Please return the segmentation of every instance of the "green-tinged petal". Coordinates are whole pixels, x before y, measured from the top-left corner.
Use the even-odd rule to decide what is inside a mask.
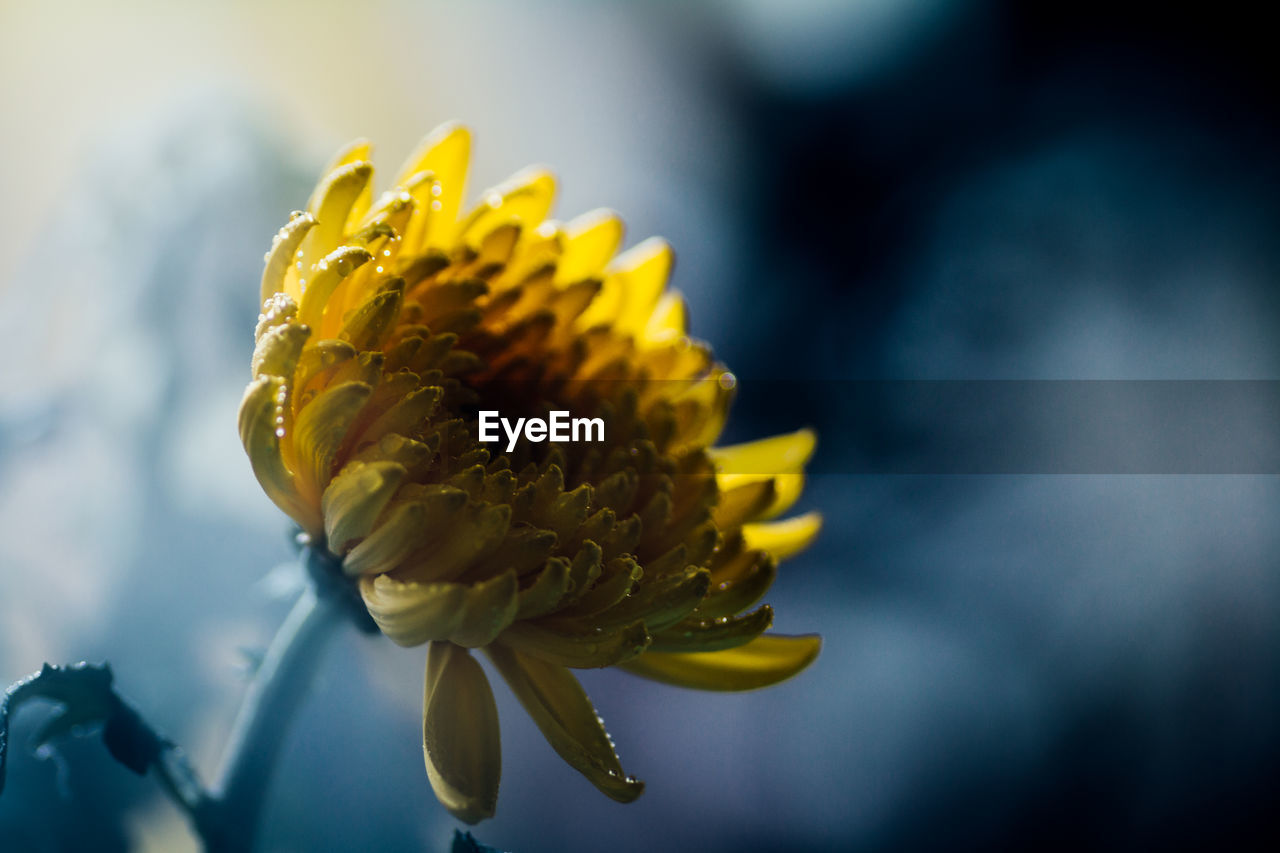
[[[403,279],[399,279],[399,287],[394,286],[374,294],[357,307],[343,323],[339,338],[349,342],[358,350],[372,350],[380,348],[391,335],[395,321],[399,315],[403,302]]]
[[[690,619],[655,633],[650,648],[656,652],[713,652],[745,645],[763,633],[772,623],[773,613],[770,605],[763,605],[756,610],[739,616],[723,617],[708,620]]]
[[[732,560],[722,573],[713,574],[710,592],[693,613],[696,617],[704,620],[730,616],[744,610],[759,601],[770,587],[777,574],[775,559],[766,551],[750,550],[740,554]]]
[[[322,529],[320,518],[299,496],[292,473],[288,469],[281,456],[280,435],[286,389],[284,382],[277,377],[267,376],[254,381],[247,389],[239,410],[239,433],[255,475],[268,497],[287,514],[311,533],[316,534]]]
[[[350,382],[326,389],[300,411],[295,424],[295,444],[298,454],[299,473],[313,488],[318,498],[330,481],[335,456],[348,430],[372,392],[370,385],[357,382]]]
[[[659,631],[679,622],[694,610],[707,594],[710,587],[710,574],[706,569],[691,568],[663,577],[650,578],[647,573],[630,595],[608,610],[592,618],[593,623],[610,625],[624,623],[642,618],[651,631]]]
[[[452,642],[465,647],[477,647],[489,644],[514,621],[518,608],[518,580],[515,571],[509,571],[486,582],[470,585],[464,601],[463,614],[459,624],[449,638]]]
[[[741,647],[709,653],[665,653],[649,652],[620,666],[624,670],[656,681],[689,688],[720,691],[744,691],[770,686],[791,677],[804,669],[818,657],[822,639],[816,635],[791,636],[766,633]]]
[[[285,290],[287,273],[294,264],[298,249],[303,240],[317,222],[311,214],[296,211],[288,223],[280,229],[273,239],[272,246],[265,259],[265,266],[261,282],[261,301],[264,303],[277,293]]]
[[[569,590],[570,582],[570,562],[563,558],[558,557],[549,559],[535,582],[529,587],[519,593],[518,619],[530,619],[550,613],[561,601]]]
[[[590,700],[575,676],[564,667],[542,661],[503,646],[493,646],[486,650],[494,664],[551,745],[564,760],[580,772],[602,792],[618,802],[631,802],[643,792],[644,783],[625,774],[609,737]]]
[[[634,657],[644,651],[651,639],[642,621],[610,630],[599,628],[583,628],[576,632],[539,626],[528,622],[521,621],[513,624],[499,637],[498,642],[518,649],[527,654],[557,665],[578,668],[589,668],[610,666]]]
[[[465,649],[446,642],[436,642],[429,647],[424,694],[423,743],[426,766],[431,785],[442,804],[458,819],[473,824],[495,814],[501,768],[500,735],[496,705],[486,677],[478,664]]]
[[[511,511],[509,505],[485,506],[476,504],[470,507],[456,518],[451,527],[450,535],[441,539],[408,571],[412,579],[424,581],[454,580],[476,561],[482,559],[499,546],[510,527]]]
[[[324,492],[321,505],[326,527],[327,547],[335,553],[342,554],[351,540],[362,538],[369,534],[375,522],[407,474],[407,469],[393,462],[375,462],[367,464],[355,463],[346,465],[334,478]]]
[[[754,549],[767,550],[778,560],[784,560],[807,548],[820,532],[822,524],[822,515],[816,511],[780,521],[743,525],[742,532],[748,546]]]

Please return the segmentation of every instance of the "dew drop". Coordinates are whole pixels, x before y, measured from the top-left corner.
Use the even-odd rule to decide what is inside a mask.
[[[736,377],[733,373],[725,372],[719,376],[718,380],[720,387],[726,390],[731,390],[736,387],[737,381]]]

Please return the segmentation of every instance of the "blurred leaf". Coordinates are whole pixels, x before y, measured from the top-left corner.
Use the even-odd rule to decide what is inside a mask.
[[[102,725],[102,738],[110,754],[119,762],[141,776],[171,744],[157,734],[134,710],[121,700],[112,687],[113,675],[108,665],[99,666],[83,662],[65,666],[44,665],[41,671],[17,682],[7,688],[0,703],[0,793],[4,787],[10,714],[27,701],[42,699],[56,703],[61,708],[38,730],[34,745],[39,746],[81,728]]]

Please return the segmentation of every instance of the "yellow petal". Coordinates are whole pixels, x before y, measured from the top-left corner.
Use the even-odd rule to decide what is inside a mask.
[[[267,254],[261,285],[261,299],[264,303],[276,293],[284,291],[286,286],[286,275],[293,266],[299,246],[317,221],[310,213],[294,212],[288,224],[281,228],[273,239],[271,250]],[[299,295],[294,293],[295,298]]]
[[[299,321],[313,329],[321,330],[321,322],[333,292],[342,281],[356,269],[372,259],[372,255],[365,249],[358,247],[343,247],[334,251],[316,264],[311,280],[302,283],[302,294],[299,304]]]
[[[368,464],[349,464],[342,469],[325,490],[321,504],[326,528],[327,546],[334,554],[342,554],[351,540],[366,537],[407,473],[403,466],[390,462],[376,462]]]
[[[471,146],[470,132],[462,125],[450,123],[436,129],[426,137],[406,162],[395,182],[397,186],[406,186],[411,177],[420,172],[431,172],[439,188],[438,192],[431,190],[434,200],[425,210],[420,208],[415,217],[425,215],[429,217],[429,225],[424,236],[426,246],[448,248],[453,236],[460,206],[464,193]],[[407,251],[421,248],[406,246]]]
[[[674,260],[674,255],[669,245],[660,238],[649,238],[617,257],[607,269],[601,293],[581,316],[580,322],[587,327],[600,323],[611,323],[619,333],[638,336],[645,328],[666,286]]]
[[[317,225],[302,244],[302,272],[304,279],[309,273],[312,265],[341,245],[348,218],[358,198],[365,192],[374,171],[370,163],[361,161],[347,164],[328,174],[317,187],[308,206],[308,211],[316,217]]]
[[[312,488],[317,500],[331,479],[334,458],[349,428],[373,390],[369,385],[357,382],[349,382],[328,388],[302,409],[296,420],[294,442],[298,455],[299,474]]]
[[[493,646],[486,650],[494,664],[551,745],[564,760],[580,772],[602,792],[618,802],[631,802],[643,792],[644,783],[625,774],[608,735],[590,700],[574,675],[565,668],[539,660],[503,646]]]
[[[810,429],[803,429],[793,433],[776,436],[743,444],[714,448],[709,452],[721,476],[722,487],[730,488],[739,483],[776,475],[801,472],[811,456],[816,445],[816,434]]]
[[[466,650],[446,642],[435,642],[429,648],[424,692],[423,743],[426,767],[432,787],[441,803],[458,819],[473,824],[495,814],[501,767],[500,737],[496,705],[490,687],[482,669]]]
[[[776,684],[798,673],[815,660],[821,647],[821,639],[816,635],[793,636],[766,634],[738,648],[706,653],[663,653],[649,652],[620,666],[628,672],[668,684],[704,690],[729,691],[751,690]]]
[[[280,435],[284,403],[285,383],[278,377],[265,376],[251,383],[247,389],[239,410],[239,433],[254,473],[267,495],[275,504],[312,534],[318,535],[323,527],[318,516],[299,496],[293,476],[281,458]]]
[[[687,334],[687,310],[685,302],[681,294],[673,290],[663,294],[650,316],[644,330],[643,337],[648,344],[666,343],[678,339]]]
[[[771,503],[758,514],[757,518],[772,518],[785,511],[799,499],[804,487],[803,469],[816,447],[816,434],[810,429],[803,429],[796,432],[738,445],[714,448],[710,452],[717,469],[717,482],[722,490],[731,490],[744,484],[769,479],[773,480],[775,496]]]
[[[811,512],[781,521],[743,525],[742,531],[749,548],[769,551],[778,561],[792,556],[808,547],[819,533],[822,525],[821,513]]]
[[[722,530],[727,530],[757,518],[776,500],[776,488],[774,479],[764,479],[739,484],[721,491],[718,502],[713,510],[713,517],[717,526]]]
[[[599,278],[602,272],[621,244],[624,232],[624,223],[612,210],[600,209],[582,215],[569,222],[565,229],[565,246],[557,265],[556,280],[562,284],[569,284],[587,279]]]
[[[419,645],[428,641],[448,640],[459,645],[474,647],[488,644],[514,620],[517,610],[517,579],[512,571],[478,584],[403,582],[386,575],[366,576],[361,580],[360,589],[367,608],[380,629],[394,642],[403,646]]]
[[[545,168],[530,167],[514,175],[506,181],[486,192],[477,206],[464,218],[459,231],[460,238],[473,244],[499,226],[514,220],[527,229],[533,229],[545,219],[553,203],[556,187],[554,175]]]
[[[322,174],[329,175],[347,165],[371,160],[372,144],[368,139],[360,138],[349,143],[337,152]],[[348,216],[347,224],[352,225],[359,222],[368,210],[371,197],[370,182],[366,182],[364,189],[357,197]]]
[[[255,378],[268,375],[279,377],[287,382],[291,380],[305,344],[310,336],[310,331],[308,327],[290,323],[271,327],[257,341],[251,363],[252,374]]]

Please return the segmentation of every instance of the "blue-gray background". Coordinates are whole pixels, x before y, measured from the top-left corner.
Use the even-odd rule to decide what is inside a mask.
[[[290,209],[301,206],[328,151],[357,134],[374,138],[385,171],[435,122],[458,117],[476,129],[475,191],[530,161],[551,163],[562,177],[561,216],[606,204],[625,214],[633,241],[660,232],[674,243],[694,325],[744,381],[730,434],[737,440],[811,423],[823,441],[802,507],[823,509],[828,527],[812,551],[786,565],[771,595],[781,630],[823,633],[823,657],[793,683],[753,695],[701,695],[598,672],[584,677],[629,769],[650,784],[637,804],[614,805],[559,760],[499,684],[505,772],[498,816],[476,834],[511,851],[1186,847],[1275,842],[1280,758],[1280,484],[1274,476],[856,476],[839,460],[904,458],[921,449],[919,414],[889,406],[850,425],[817,388],[849,379],[1278,379],[1277,104],[1270,32],[1242,9],[1216,6],[1185,13],[1090,2],[1032,5],[971,0],[616,3],[150,4],[0,5],[0,335],[0,683],[52,661],[110,659],[122,690],[212,772],[252,660],[284,613],[291,587],[284,522],[254,484],[235,436],[234,412],[246,378],[261,254]],[[262,835],[264,850],[442,850],[454,824],[432,799],[419,748],[422,655],[351,633],[336,644],[283,756]],[[34,757],[18,749],[0,805],[0,850],[191,850],[181,816],[88,739]],[[1132,413],[1145,445],[1176,441],[1180,424]],[[1235,419],[1229,428],[1267,436],[1280,424]],[[19,741],[35,728],[36,710],[19,718]]]

